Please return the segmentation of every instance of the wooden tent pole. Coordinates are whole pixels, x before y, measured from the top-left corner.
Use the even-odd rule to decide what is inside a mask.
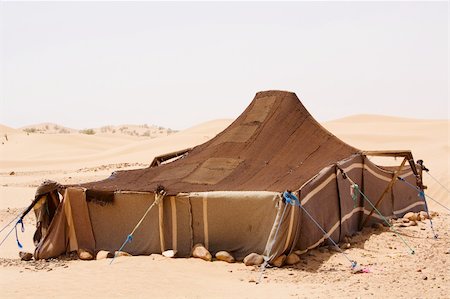
[[[385,189],[378,200],[375,204],[375,208],[378,208],[379,205],[385,197],[385,196],[391,189],[397,180],[397,177],[399,173],[400,173],[407,161],[408,160],[405,156],[401,164],[396,172],[394,172],[394,176],[393,177],[386,188]],[[360,226],[360,230],[361,229],[365,226],[375,210],[376,209],[372,209],[368,216],[366,217]]]

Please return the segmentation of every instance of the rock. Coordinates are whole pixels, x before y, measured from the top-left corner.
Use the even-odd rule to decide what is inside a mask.
[[[417,226],[417,222],[415,221],[410,221],[409,224],[411,226]]]
[[[409,223],[403,223],[399,224],[399,227],[409,227],[411,225],[409,221],[407,222]]]
[[[79,259],[84,260],[93,260],[94,258],[93,254],[87,250],[83,249],[78,249],[77,254],[79,258]]]
[[[430,217],[433,218],[440,215],[439,214],[439,213],[434,211],[432,212],[430,212]]]
[[[234,263],[235,261],[234,257],[229,253],[226,251],[220,251],[216,253],[215,256],[217,260],[224,261],[230,263]]]
[[[424,280],[428,280],[428,277],[426,275],[422,275],[422,279]]]
[[[101,251],[98,251],[96,256],[96,260],[100,260],[108,258],[113,258],[114,256],[114,254],[112,252],[104,250],[99,250]]]
[[[428,217],[428,213],[424,211],[420,211],[419,214],[420,219],[423,220],[430,218]]]
[[[407,218],[402,218],[401,221],[403,223],[408,223],[411,221]]]
[[[408,219],[410,221],[416,221],[417,219],[417,214],[412,212],[410,212],[406,213],[403,217],[403,219]]]
[[[287,258],[284,254],[280,256],[275,259],[271,264],[276,267],[280,267],[279,268],[283,266],[286,259]]]
[[[116,251],[115,254],[116,257],[127,257],[132,256],[132,255],[124,251]]]
[[[167,250],[163,252],[162,251],[162,255],[165,257],[171,258],[175,257],[175,256],[177,252],[173,250]]]
[[[360,265],[356,265],[356,266],[352,268],[352,273],[355,274],[363,273],[363,270],[361,266]]]
[[[21,259],[21,260],[25,261],[29,261],[33,258],[33,254],[28,252],[24,252],[20,251],[19,254],[19,255]]]
[[[256,253],[251,253],[245,257],[243,261],[246,266],[250,266],[254,265],[258,266],[262,264],[264,262],[264,258],[263,256]]]
[[[15,175],[15,173],[16,172],[12,171],[8,174],[11,176]]]
[[[340,248],[343,249],[348,249],[352,246],[351,245],[350,243],[345,243],[341,245]]]
[[[352,242],[351,241],[351,238],[347,236],[346,235],[343,239],[343,242],[348,243]]]
[[[287,265],[293,265],[299,263],[301,261],[300,257],[296,254],[294,253],[292,253],[288,255],[285,262],[286,262]]]
[[[208,250],[201,244],[200,243],[193,246],[192,255],[193,257],[202,259],[206,261],[210,261],[212,260],[212,256]]]

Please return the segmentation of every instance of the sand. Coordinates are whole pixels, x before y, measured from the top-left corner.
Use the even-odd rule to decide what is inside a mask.
[[[157,255],[119,258],[111,265],[106,261],[68,261],[57,260],[33,262],[21,262],[18,258],[18,251],[15,238],[11,237],[0,247],[0,298],[94,297],[99,298],[124,297],[189,298],[323,298],[331,297],[373,298],[450,298],[450,214],[430,201],[430,208],[440,213],[432,220],[440,239],[434,240],[428,221],[420,222],[418,226],[398,228],[403,237],[417,252],[413,256],[397,236],[385,228],[368,228],[350,241],[350,248],[345,250],[346,254],[371,272],[352,275],[348,261],[338,252],[314,250],[302,257],[302,261],[294,267],[266,269],[261,284],[256,284],[260,276],[259,268],[247,267],[240,263],[206,262],[196,259],[172,259]],[[103,179],[116,169],[133,169],[147,166],[156,155],[194,146],[213,137],[232,122],[229,120],[216,120],[177,133],[149,138],[127,134],[116,134],[100,131],[94,135],[52,132],[32,134],[0,125],[0,226],[4,225],[23,209],[33,197],[35,189],[44,179],[52,179],[65,184]],[[343,140],[362,149],[412,149],[415,159],[423,159],[433,175],[449,187],[450,152],[449,139],[449,121],[407,119],[379,116],[359,115],[322,124]],[[31,212],[25,219],[25,233],[18,233],[26,251],[33,251],[34,217]],[[449,194],[426,176],[427,193],[446,205],[450,205]],[[5,231],[0,236],[3,240]]]

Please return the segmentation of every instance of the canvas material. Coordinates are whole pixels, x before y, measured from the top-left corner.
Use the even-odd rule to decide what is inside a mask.
[[[115,172],[111,177],[103,181],[87,183],[80,185],[90,190],[115,192],[123,190],[153,192],[158,185],[163,185],[169,196],[181,193],[216,191],[267,191],[282,192],[286,190],[297,190],[312,177],[325,167],[359,152],[359,150],[343,142],[320,125],[308,112],[294,93],[279,91],[258,92],[254,99],[244,112],[225,130],[209,141],[192,149],[186,156],[170,163],[150,168]]]
[[[89,215],[85,194],[85,190],[80,188],[66,188],[63,200],[60,204],[50,225],[47,233],[35,249],[35,259],[44,259],[58,256],[67,252],[83,249],[93,252],[95,247],[95,240]]]

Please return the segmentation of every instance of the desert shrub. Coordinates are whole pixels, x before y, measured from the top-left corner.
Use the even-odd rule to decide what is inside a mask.
[[[27,128],[23,129],[24,132],[29,133],[36,133],[37,131],[37,129],[33,127],[31,128]]]
[[[83,129],[85,130],[80,130],[79,133],[89,135],[94,135],[95,133],[96,132],[92,129]]]

